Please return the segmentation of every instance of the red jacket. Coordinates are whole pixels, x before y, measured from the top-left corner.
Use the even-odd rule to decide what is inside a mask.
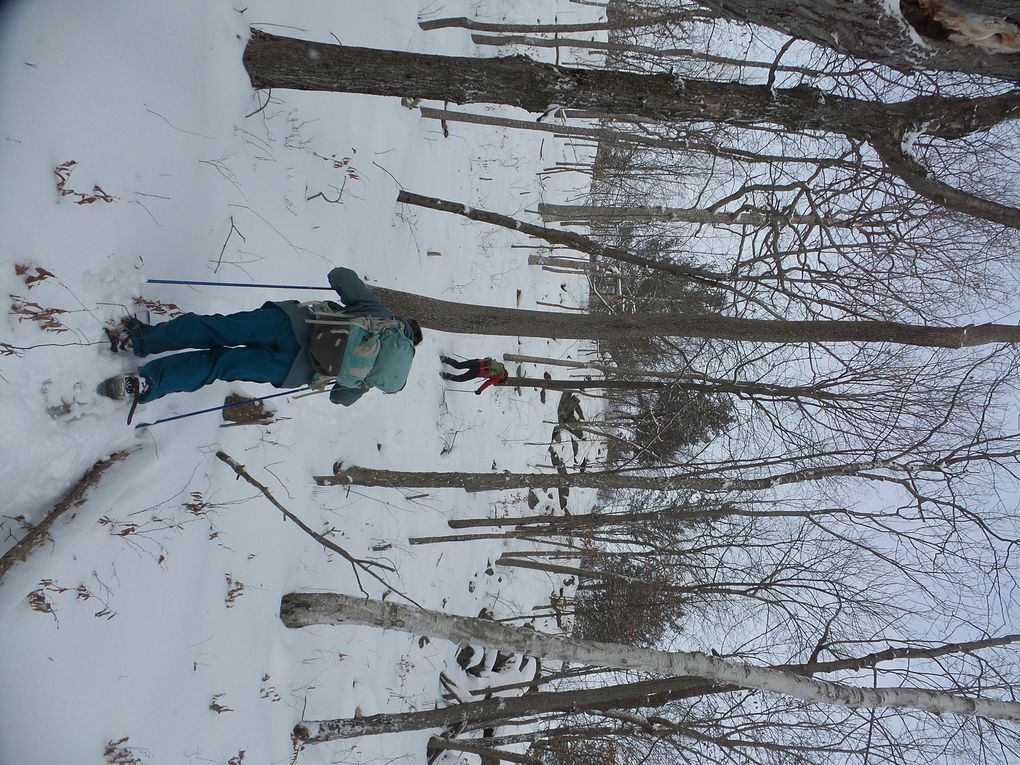
[[[508,378],[508,374],[503,365],[488,358],[480,360],[478,378],[486,378],[485,382],[475,391],[475,394],[481,394],[488,386],[501,384]]]

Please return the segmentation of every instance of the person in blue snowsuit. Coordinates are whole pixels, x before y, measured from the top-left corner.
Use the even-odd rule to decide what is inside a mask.
[[[112,377],[100,384],[98,392],[116,399],[133,397],[145,404],[171,393],[194,391],[217,380],[268,383],[278,388],[291,388],[317,384],[328,377],[315,369],[309,351],[313,313],[312,305],[294,300],[266,302],[258,309],[225,315],[204,315],[189,313],[152,326],[132,318],[126,322],[122,333],[110,332],[114,350],[129,350],[139,357],[198,348],[157,358],[140,366],[136,373]],[[328,301],[329,306],[347,316],[395,319],[402,323],[404,335],[416,346],[423,339],[418,321],[392,313],[350,268],[338,267],[328,273],[329,284],[338,294],[343,306]],[[335,404],[350,406],[362,396],[366,389],[334,384],[329,399]]]

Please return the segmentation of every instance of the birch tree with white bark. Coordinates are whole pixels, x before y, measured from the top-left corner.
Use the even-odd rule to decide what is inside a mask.
[[[696,652],[673,652],[578,640],[533,631],[509,628],[492,621],[453,616],[443,613],[333,593],[290,593],[281,602],[281,617],[285,625],[294,628],[323,624],[360,624],[448,640],[477,642],[508,647],[526,654],[597,666],[646,671],[678,678],[698,678],[709,683],[782,695],[812,703],[857,709],[911,709],[934,715],[974,716],[1020,724],[1020,704],[1007,699],[975,697],[919,688],[897,687],[876,688],[820,679],[785,669],[755,666]],[[499,699],[497,703],[479,702],[438,710],[434,713],[409,713],[340,720],[304,721],[296,728],[297,737],[311,742],[486,719],[506,719],[542,709],[544,699],[522,697],[514,700]]]

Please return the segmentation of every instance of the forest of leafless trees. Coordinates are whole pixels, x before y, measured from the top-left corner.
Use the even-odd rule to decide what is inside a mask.
[[[598,353],[567,366],[547,360],[556,377],[517,376],[508,383],[560,396],[560,436],[606,440],[605,464],[555,465],[527,474],[393,472],[343,465],[315,480],[322,486],[362,485],[479,491],[595,489],[600,497],[592,515],[539,514],[454,522],[451,536],[411,542],[455,545],[460,534],[526,539],[534,549],[504,557],[497,566],[534,568],[575,586],[548,606],[563,618],[564,635],[550,637],[481,620],[443,621],[440,615],[368,608],[337,596],[287,596],[281,614],[287,626],[353,622],[511,647],[583,670],[517,699],[358,719],[303,722],[295,735],[308,742],[397,730],[440,728],[434,746],[478,754],[484,762],[602,763],[617,762],[821,763],[1012,762],[1019,756],[1015,614],[1017,519],[1017,265],[1020,195],[1017,186],[1020,26],[997,2],[902,2],[898,15],[879,2],[797,4],[724,0],[608,2],[604,24],[500,25],[459,18],[430,20],[423,28],[462,27],[492,58],[450,58],[307,43],[256,31],[244,57],[253,86],[358,92],[448,102],[422,108],[423,120],[487,121],[452,104],[497,103],[547,115],[543,120],[502,118],[505,129],[542,129],[590,150],[585,192],[516,218],[474,207],[474,200],[437,200],[404,189],[400,202],[517,231],[549,246],[559,266],[587,274],[590,300],[575,313],[528,311],[457,304],[380,288],[386,303],[441,331],[591,339]],[[551,48],[587,65],[540,64],[521,55]]]

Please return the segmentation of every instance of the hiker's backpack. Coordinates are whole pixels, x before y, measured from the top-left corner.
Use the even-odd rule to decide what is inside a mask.
[[[376,317],[352,317],[335,311],[332,305],[315,305],[308,351],[313,368],[319,373],[334,376],[340,386],[351,388],[375,387],[386,393],[396,393],[404,388],[415,353],[413,342],[405,335],[403,322],[397,319],[384,319]]]

